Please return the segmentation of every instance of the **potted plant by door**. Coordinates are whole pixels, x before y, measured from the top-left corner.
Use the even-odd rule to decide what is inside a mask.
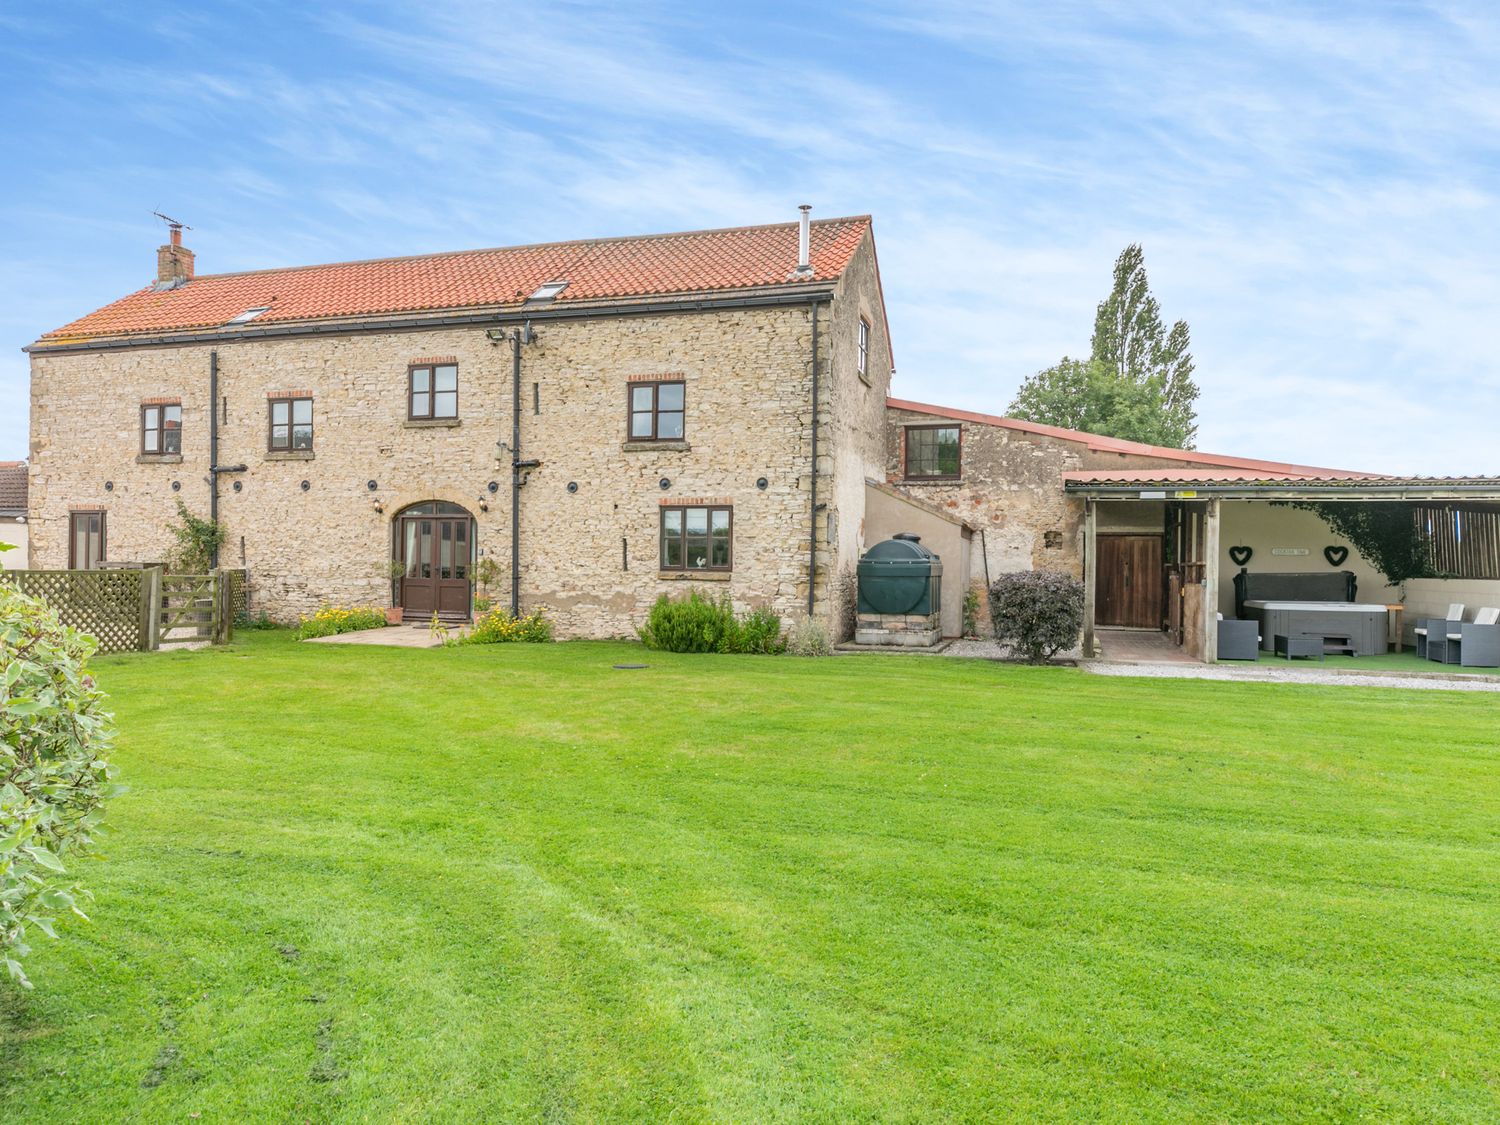
[[[397,600],[396,595],[399,591],[399,586],[394,586],[406,575],[406,566],[402,560],[390,559],[380,563],[379,574],[393,584],[393,603]],[[400,625],[403,621],[404,611],[402,606],[398,604],[393,604],[384,610],[387,625]]]

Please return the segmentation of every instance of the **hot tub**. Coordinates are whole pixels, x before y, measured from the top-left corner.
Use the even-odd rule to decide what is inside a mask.
[[[1248,600],[1243,603],[1245,611],[1259,619],[1262,651],[1273,652],[1274,636],[1304,634],[1324,637],[1325,649],[1331,652],[1352,649],[1355,655],[1378,655],[1388,652],[1387,630],[1388,612],[1384,605],[1338,602]]]

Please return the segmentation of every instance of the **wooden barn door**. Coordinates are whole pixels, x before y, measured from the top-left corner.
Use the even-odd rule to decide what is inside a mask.
[[[1097,538],[1096,625],[1158,629],[1162,626],[1162,538],[1155,535],[1100,534]]]

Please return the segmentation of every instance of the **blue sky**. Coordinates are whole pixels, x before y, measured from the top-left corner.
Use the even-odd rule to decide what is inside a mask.
[[[1500,17],[1492,5],[1083,3],[633,4],[538,0],[518,5],[431,0],[421,3],[0,5],[0,78],[9,162],[0,253],[0,458],[26,455],[27,362],[18,349],[40,334],[151,280],[161,230],[152,209],[185,219],[201,272],[790,219],[804,200],[822,215],[873,213],[893,331],[898,395],[1001,413],[1026,374],[1083,351],[1117,251],[1139,240],[1166,316],[1190,322],[1201,387],[1200,448],[1391,472],[1500,472],[1500,93]]]

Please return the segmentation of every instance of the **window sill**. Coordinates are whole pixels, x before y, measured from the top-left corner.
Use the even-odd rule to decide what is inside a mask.
[[[622,444],[622,452],[685,452],[690,451],[691,447],[690,443],[684,440],[654,440],[650,441],[627,441]]]
[[[293,450],[289,451],[268,451],[263,458],[268,461],[300,461],[311,460],[315,458],[315,450]]]
[[[461,419],[455,418],[436,418],[434,419],[407,419],[404,423],[404,428],[412,429],[435,428],[453,428],[462,425]]]
[[[960,485],[964,482],[961,476],[951,477],[932,477],[902,478],[900,483],[905,485],[928,486]]]
[[[666,581],[695,581],[728,582],[732,577],[732,572],[720,570],[690,570],[684,571],[664,570],[658,572],[658,579]]]
[[[183,462],[183,456],[179,454],[153,454],[144,453],[136,455],[135,462],[139,464],[179,464]]]

